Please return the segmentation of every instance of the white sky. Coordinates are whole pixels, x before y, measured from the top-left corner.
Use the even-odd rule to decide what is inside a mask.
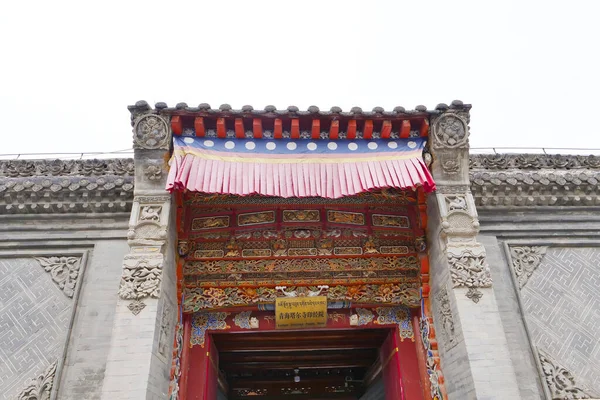
[[[600,1],[580,1],[398,1],[193,1],[187,2],[165,1],[4,1],[0,9],[0,116],[2,123],[0,153],[108,151],[131,148],[131,129],[126,106],[144,98],[151,104],[162,100],[172,106],[181,101],[194,106],[205,101],[215,107],[227,102],[237,109],[248,103],[259,109],[270,103],[282,109],[292,104],[305,109],[313,104],[325,110],[336,104],[346,110],[356,105],[368,110],[375,106],[412,108],[421,103],[432,109],[438,103],[459,99],[471,104],[471,146],[566,147],[600,148],[597,110],[600,93],[599,23]]]

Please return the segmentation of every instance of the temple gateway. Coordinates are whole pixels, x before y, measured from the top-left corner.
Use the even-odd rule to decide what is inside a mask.
[[[0,398],[30,400],[78,399],[266,400],[354,400],[585,399],[600,398],[600,228],[598,187],[600,158],[589,156],[469,154],[469,105],[456,100],[448,106],[362,110],[277,108],[242,108],[155,104],[141,101],[130,107],[135,158],[104,160],[12,160],[0,162]]]

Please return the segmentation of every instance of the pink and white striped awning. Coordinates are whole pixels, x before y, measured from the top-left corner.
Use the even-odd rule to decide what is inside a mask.
[[[337,198],[356,194],[374,189],[385,188],[415,189],[421,185],[426,192],[435,190],[435,183],[421,156],[426,138],[362,140],[286,140],[201,138],[175,136],[174,141],[174,151],[171,161],[167,185],[168,192],[176,190],[239,195],[255,194],[285,197],[314,197]]]

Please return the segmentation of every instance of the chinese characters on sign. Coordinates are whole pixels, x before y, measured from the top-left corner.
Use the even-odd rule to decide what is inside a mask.
[[[318,327],[325,327],[327,322],[327,298],[324,296],[318,296],[314,297],[303,297],[293,298],[285,297],[276,299],[275,311],[276,327],[278,329],[313,328]]]

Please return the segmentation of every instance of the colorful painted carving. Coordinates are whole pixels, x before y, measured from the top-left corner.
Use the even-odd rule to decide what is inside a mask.
[[[373,312],[369,309],[361,308],[356,308],[355,310],[356,314],[352,314],[350,318],[350,326],[362,326],[370,324],[374,320],[374,316]]]
[[[360,213],[342,211],[332,210],[327,210],[327,218],[328,222],[342,224],[361,225],[365,225],[365,218],[364,214]]]
[[[234,324],[239,327],[243,329],[259,329],[259,322],[257,318],[251,316],[252,311],[245,311],[239,313],[235,315],[234,320]]]
[[[191,332],[190,345],[199,345],[204,347],[205,337],[207,330],[226,330],[230,328],[230,326],[226,324],[225,319],[230,313],[224,312],[200,312],[193,315],[192,322],[192,328]]]
[[[229,226],[230,219],[229,216],[217,216],[213,217],[207,217],[195,218],[192,220],[191,229],[193,231],[209,229],[214,229],[230,227]]]
[[[380,325],[386,325],[393,324],[398,325],[401,342],[405,339],[410,339],[414,342],[414,334],[411,321],[410,311],[407,307],[399,306],[394,307],[380,307],[376,308],[376,312],[378,315],[376,323]]]
[[[312,222],[320,222],[320,214],[319,210],[283,210],[283,222],[305,222],[303,223]]]
[[[185,288],[184,312],[195,312],[200,310],[241,305],[249,305],[261,303],[273,303],[278,295],[276,289],[272,287],[246,288],[238,287],[218,288],[213,287],[209,288]],[[363,285],[349,286],[338,285],[329,287],[323,295],[326,295],[329,301],[351,301],[355,303],[372,303],[402,305],[415,308],[419,303],[419,283],[407,283],[403,284]],[[314,292],[318,290],[317,286],[302,286]],[[286,291],[294,291],[295,287],[287,287]]]
[[[264,212],[247,213],[239,214],[237,218],[239,226],[245,226],[262,224],[271,223],[275,223],[275,211],[262,211]]]
[[[373,226],[382,227],[407,228],[410,226],[408,218],[405,216],[395,215],[373,214],[372,217],[372,222]]]

